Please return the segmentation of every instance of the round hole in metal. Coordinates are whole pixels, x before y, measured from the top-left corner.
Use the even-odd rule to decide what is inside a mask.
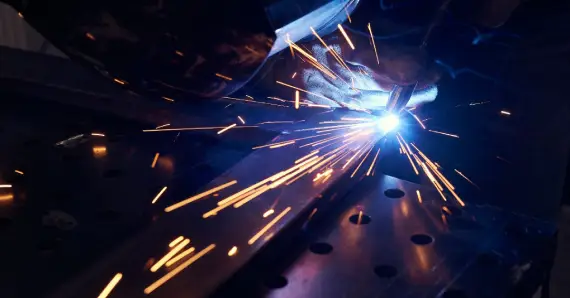
[[[114,178],[122,175],[123,173],[123,171],[118,169],[112,169],[108,170],[103,173],[103,177],[108,178]]]
[[[431,236],[424,234],[413,234],[410,239],[414,244],[419,245],[427,245],[433,242],[433,238]]]
[[[264,284],[267,288],[274,289],[282,288],[286,286],[288,282],[286,278],[280,275],[274,275],[265,279]]]
[[[401,198],[405,195],[404,191],[403,191],[399,189],[388,189],[384,191],[384,193],[387,197],[395,199]]]
[[[383,278],[391,278],[397,275],[397,270],[394,266],[388,265],[380,265],[374,267],[374,272],[378,277]]]
[[[349,219],[350,222],[357,225],[362,225],[369,224],[371,221],[371,217],[360,212],[360,213],[355,214],[350,216]]]
[[[468,297],[466,293],[462,290],[456,289],[448,289],[450,290],[446,290],[441,297],[444,298],[466,298]]]
[[[327,243],[323,242],[318,242],[310,245],[309,250],[314,253],[316,254],[323,255],[331,253],[333,249],[333,246]]]

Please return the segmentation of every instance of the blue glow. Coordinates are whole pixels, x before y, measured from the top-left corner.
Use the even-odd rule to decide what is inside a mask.
[[[377,122],[380,129],[386,133],[393,130],[397,127],[398,127],[400,121],[398,116],[391,114],[389,114],[379,118]]]

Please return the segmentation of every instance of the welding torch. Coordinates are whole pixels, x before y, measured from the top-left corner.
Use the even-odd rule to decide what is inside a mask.
[[[401,86],[396,84],[393,88],[389,96],[388,101],[386,107],[387,112],[397,114],[401,113],[407,105],[410,100],[415,89],[418,84],[417,80],[416,82],[410,85]],[[447,7],[451,0],[444,0],[433,19],[432,19],[419,47],[421,51],[427,46],[427,42],[434,28],[438,25],[442,18]]]

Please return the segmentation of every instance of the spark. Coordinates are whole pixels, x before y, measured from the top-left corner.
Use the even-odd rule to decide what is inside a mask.
[[[252,100],[254,100],[254,98],[252,96],[246,95],[244,95]]]
[[[354,76],[354,75],[351,70],[348,66],[343,60],[341,56],[331,47],[326,44],[325,42],[318,34],[314,29],[315,28],[311,27],[310,28],[312,32],[328,51],[333,57],[334,58]]]
[[[373,147],[372,145],[370,148],[363,159],[361,161],[350,177],[353,178],[354,176],[357,172],[361,166],[367,158],[371,151],[372,151]]]
[[[336,77],[332,72],[332,71],[325,66],[321,64],[318,60],[306,51],[301,48],[292,41],[290,39],[288,35],[287,36],[286,42],[289,43],[290,47],[300,53],[300,54],[308,59],[307,61],[314,66],[319,70],[325,74],[333,79],[336,79]]]
[[[499,112],[504,115],[510,116],[512,114],[508,111],[502,110]]]
[[[169,267],[176,263],[182,259],[189,254],[195,251],[195,249],[194,247],[190,247],[174,257],[167,262],[166,262],[165,266],[168,267]]]
[[[0,188],[11,188],[12,186],[13,185],[7,184],[0,184]]]
[[[200,199],[225,188],[237,183],[237,180],[234,180],[227,183],[223,184],[219,186],[203,192],[194,196],[165,208],[165,212],[170,212],[188,204]]]
[[[180,236],[174,239],[174,240],[170,242],[168,246],[171,248],[175,246],[181,242],[181,241],[185,239],[184,238],[183,236]]]
[[[269,216],[274,213],[274,209],[271,209],[267,210],[267,211],[263,213],[263,218],[265,218]]]
[[[239,249],[235,246],[233,246],[228,252],[228,256],[232,256],[236,254],[238,250]]]
[[[18,16],[21,18],[23,18],[24,17],[22,13],[20,12],[18,12]]]
[[[369,176],[370,175],[373,168],[375,164],[380,151],[380,148],[378,148],[377,152],[366,174],[366,176]]]
[[[155,272],[163,266],[169,260],[187,245],[190,243],[190,239],[186,239],[177,245],[169,252],[153,265],[150,270],[151,272]]]
[[[175,51],[176,54],[182,57],[185,55],[180,51]]]
[[[419,172],[416,167],[413,161],[410,156],[409,152],[408,151],[404,145],[405,144],[405,140],[403,139],[399,133],[396,136],[397,139],[401,147],[401,149],[407,157],[416,175],[419,175]],[[400,140],[401,137],[401,142]]]
[[[164,124],[156,127],[155,129],[158,129],[170,126],[169,122],[168,124]]]
[[[353,50],[355,50],[355,48],[352,42],[346,33],[341,25],[342,24],[337,24],[337,26],[348,43],[349,45],[352,49]]]
[[[235,123],[233,124],[232,124],[226,127],[221,130],[220,129],[217,133],[218,135],[223,133],[228,130],[236,126],[237,124]]]
[[[127,83],[124,81],[116,78],[112,79],[117,83],[121,85],[125,85]]]
[[[296,160],[295,161],[294,163],[296,164],[320,152],[318,151],[320,150],[315,150],[313,151],[307,155],[306,155],[303,157]]]
[[[426,127],[420,119],[413,113],[409,110],[407,110],[408,113],[414,117],[414,118],[420,125],[425,131]]]
[[[278,142],[276,143],[272,143],[264,145],[253,147],[251,148],[254,149],[258,149],[266,147],[269,147],[274,145],[278,145],[284,143],[286,143],[292,141],[297,141],[305,139],[320,137],[326,134],[321,134],[323,135],[318,135],[305,137],[289,140]],[[327,133],[326,135],[328,135]]]
[[[154,157],[153,162],[151,164],[151,168],[155,168],[157,162],[160,155],[161,154],[157,152]]]
[[[215,73],[216,76],[229,81],[232,81],[232,78],[218,73]]]
[[[173,102],[174,102],[174,99],[167,97],[162,96],[162,98],[168,101]]]
[[[324,177],[330,176],[330,174],[334,171],[332,170],[334,169],[330,168],[325,171],[321,173],[317,173],[317,174],[313,180],[313,182],[315,182]]]
[[[91,136],[94,136],[105,137],[105,134],[101,133],[91,133]]]
[[[319,94],[308,91],[304,89],[299,88],[285,83],[280,81],[276,81],[276,83],[281,85],[295,89],[312,95],[325,99],[331,101],[335,102],[339,103],[338,102],[334,100]]]
[[[240,116],[237,116],[237,117],[243,125],[244,123],[245,125],[245,120]]]
[[[97,39],[90,33],[88,32],[85,34],[88,39],[95,41]]]
[[[369,22],[367,27],[368,27],[372,43],[376,57],[378,65],[379,65],[379,59],[377,51],[373,34],[370,23]]]
[[[0,201],[10,201],[14,199],[14,198],[13,194],[7,194],[5,195],[0,195]]]
[[[294,139],[293,141],[290,141],[275,145],[268,147],[271,149],[278,148],[290,145],[295,143]]]
[[[296,121],[267,121],[259,123],[258,122],[259,125],[266,124],[280,124],[289,123],[293,123]]]
[[[295,92],[295,109],[299,109],[299,92],[297,89]]]
[[[288,207],[284,210],[265,226],[257,233],[251,238],[248,240],[248,244],[251,245],[253,244],[266,232],[291,210],[291,207]]]
[[[15,170],[14,172],[21,175],[25,175],[23,174],[25,173],[19,170]]]
[[[459,136],[454,134],[451,134],[443,132],[432,130],[428,130],[428,131],[435,133],[444,135],[456,138],[459,138]]]
[[[217,126],[215,127],[195,127],[179,128],[159,129],[153,129],[143,130],[143,132],[157,132],[176,131],[183,131],[202,130],[213,130],[227,128],[223,126]],[[255,128],[259,126],[238,126],[240,127],[235,127],[238,128]]]
[[[456,171],[457,173],[471,184],[479,189],[478,185],[477,185],[471,180],[463,174],[463,173],[456,169],[454,169],[455,173]]]
[[[278,104],[268,103],[252,100],[242,99],[230,97],[229,97],[226,96],[221,98],[227,99],[231,99],[231,100],[247,102],[252,103],[268,105],[283,107],[290,107],[288,106],[280,105]]]
[[[297,73],[298,72],[294,72],[291,78],[292,79],[294,79],[296,77]]]
[[[114,288],[119,282],[122,279],[123,275],[122,273],[117,273],[107,285],[99,295],[98,298],[104,298],[108,297],[108,296]]]
[[[186,268],[206,254],[213,250],[216,246],[215,244],[211,244],[201,251],[196,254],[191,258],[184,262],[184,263],[173,269],[162,277],[144,289],[144,294],[149,294],[168,281]]]
[[[419,190],[416,190],[416,192],[419,204],[420,203],[422,203],[422,198]]]
[[[167,188],[165,185],[162,189],[155,197],[152,201],[151,204],[154,204],[166,190]]]

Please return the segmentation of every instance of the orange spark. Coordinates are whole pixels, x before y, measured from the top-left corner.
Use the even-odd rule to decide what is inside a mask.
[[[84,35],[87,35],[85,36],[91,40],[95,41],[97,39],[90,33],[88,32]]]
[[[271,149],[287,146],[295,143],[295,141],[293,140],[291,141],[285,142],[275,145],[270,146],[269,148]]]
[[[91,136],[94,136],[105,137],[105,134],[101,133],[91,133]]]
[[[274,209],[270,209],[268,210],[264,213],[263,214],[263,218],[265,218],[269,216],[274,213]]]
[[[155,197],[152,201],[151,204],[154,204],[166,190],[167,188],[165,185],[162,189]]]
[[[233,123],[235,124],[232,124],[228,126],[217,132],[218,135],[223,133],[228,130],[236,126],[238,124]]]
[[[161,125],[156,127],[155,129],[158,129],[170,126],[169,122],[168,124]]]
[[[291,78],[292,79],[294,79],[296,77],[297,73],[298,72],[294,72]]]
[[[299,92],[297,89],[295,92],[295,109],[299,109]]]
[[[124,81],[116,78],[112,79],[117,83],[123,85],[124,85],[127,83]]]
[[[171,98],[162,96],[162,98],[168,101],[173,102],[175,101]]]
[[[465,179],[471,184],[478,188],[479,190],[479,187],[471,180],[463,174],[463,173],[456,169],[454,169],[455,171],[456,172]]]
[[[99,295],[98,298],[104,298],[108,297],[108,296],[114,288],[119,282],[122,278],[123,274],[121,273],[117,273],[107,285]]]
[[[190,239],[186,239],[177,245],[169,252],[165,255],[151,267],[150,271],[152,272],[156,272],[161,267],[169,260],[187,245],[190,243]]]
[[[175,51],[176,54],[182,57],[185,55],[180,51]]]
[[[459,138],[459,136],[454,134],[451,134],[443,132],[432,130],[428,130],[428,131],[435,133],[444,135],[456,138]]]
[[[369,22],[367,27],[368,27],[372,43],[376,57],[378,65],[379,65],[379,59],[377,51],[373,34],[370,23]]]
[[[419,190],[416,190],[416,193],[418,198],[418,202],[421,203],[422,203],[422,198]]]
[[[288,207],[284,210],[265,226],[257,233],[251,238],[248,240],[248,244],[251,245],[253,244],[266,232],[274,225],[291,210],[291,207]]]
[[[7,184],[0,184],[0,188],[11,188],[12,186],[13,185]]]
[[[344,36],[350,47],[354,50],[355,48],[352,42],[346,33],[341,25],[342,24],[338,24],[337,26],[341,32],[343,36]]]
[[[182,259],[186,256],[196,250],[194,247],[191,247],[183,251],[179,254],[169,260],[165,265],[167,267],[169,267],[176,263]]]
[[[238,250],[239,249],[235,246],[233,246],[228,252],[228,256],[232,256],[236,254]]]
[[[217,73],[215,73],[216,76],[226,80],[231,81],[232,79],[233,78]]]
[[[253,100],[241,99],[232,97],[228,97],[226,96],[221,98],[228,99],[229,99],[237,101],[241,101],[251,103],[261,104],[268,105],[283,107],[288,107],[290,106],[286,106],[277,104],[267,103]]]
[[[237,180],[234,180],[219,186],[203,192],[194,196],[165,208],[165,212],[170,212],[188,204],[207,196],[218,191],[237,183]]]
[[[503,110],[501,110],[500,113],[504,115],[510,116],[512,114],[510,112]]]
[[[366,176],[369,176],[370,175],[373,168],[375,164],[380,151],[380,148],[378,148],[378,150],[368,170],[366,174]]]
[[[294,163],[296,164],[320,152],[318,151],[320,150],[315,150],[310,153],[311,154],[306,155],[303,157],[296,160],[295,161]]]
[[[185,239],[184,238],[183,236],[180,236],[174,239],[174,240],[170,242],[168,246],[171,248],[175,246],[181,242],[181,241]]]
[[[331,101],[335,101],[327,97],[320,95],[316,93],[311,92],[304,89],[299,88],[282,82],[280,81],[276,81],[276,83],[281,85],[295,89],[312,95],[325,99]]]
[[[173,269],[162,277],[144,289],[144,293],[148,295],[168,281],[186,268],[206,254],[215,248],[216,244],[211,244],[201,251],[196,254],[185,262],[179,266]]]
[[[143,130],[143,132],[157,132],[176,131],[183,131],[202,130],[212,130],[224,128],[226,128],[222,126],[219,126],[215,127],[196,127],[180,128],[160,129],[153,129]],[[259,126],[253,126],[249,125],[251,126],[244,126],[234,127],[237,128],[254,128]]]
[[[157,152],[154,157],[153,162],[151,164],[151,168],[154,168],[155,167],[157,162],[160,155],[161,154]]]
[[[25,175],[23,174],[25,173],[19,170],[15,170],[15,173],[17,173],[21,175]]]

